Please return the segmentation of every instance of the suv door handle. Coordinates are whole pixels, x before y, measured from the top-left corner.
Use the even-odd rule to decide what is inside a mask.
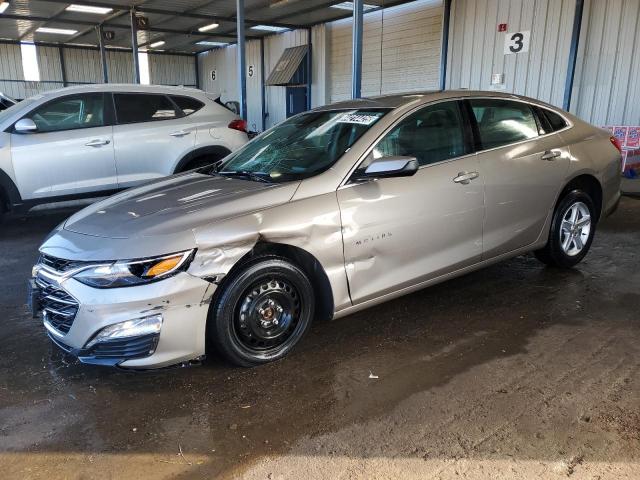
[[[181,130],[170,133],[169,135],[175,137],[179,137],[187,135],[191,133],[192,132],[184,130]]]
[[[543,155],[541,157],[542,160],[553,160],[561,155],[561,152],[557,151],[545,151]]]
[[[85,144],[87,146],[92,146],[90,147],[107,145],[110,143],[110,140],[106,139],[94,139]]]
[[[456,183],[465,184],[465,185],[470,183],[470,181],[478,177],[480,173],[476,172],[459,172],[458,176],[452,180]]]

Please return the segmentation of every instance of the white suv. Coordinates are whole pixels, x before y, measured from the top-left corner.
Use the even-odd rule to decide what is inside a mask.
[[[7,210],[24,211],[38,204],[88,197],[102,196],[161,177],[216,162],[247,142],[246,123],[212,97],[199,90],[181,87],[106,84],[65,88],[32,97],[0,112],[0,215]]]

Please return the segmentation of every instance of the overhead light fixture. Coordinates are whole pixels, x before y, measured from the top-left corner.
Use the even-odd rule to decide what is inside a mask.
[[[225,46],[229,44],[225,42],[209,41],[199,41],[195,43],[197,44],[195,45],[208,46]]]
[[[151,43],[148,47],[155,48],[165,44],[165,41],[156,41],[158,42]]]
[[[354,3],[351,1],[346,1],[333,5],[331,5],[330,8],[353,11],[354,7]],[[380,8],[379,6],[375,5],[368,4],[364,4],[363,7],[363,11],[369,11],[375,9]]]
[[[252,26],[251,29],[258,30],[274,32],[281,32],[289,30],[288,28],[270,25],[255,25],[257,26]]]
[[[85,5],[71,4],[65,9],[68,11],[87,13],[100,14],[106,14],[112,12],[113,10],[112,8],[104,7],[100,7]]]
[[[0,14],[4,13],[7,9],[9,6],[9,2],[3,2],[1,3],[0,4]]]
[[[205,32],[216,28],[220,25],[217,23],[211,23],[213,24],[206,25],[198,28],[198,31],[201,32]]]
[[[68,35],[72,35],[77,33],[77,30],[67,29],[56,28],[46,27],[40,27],[36,29],[36,32],[41,33],[57,34]]]

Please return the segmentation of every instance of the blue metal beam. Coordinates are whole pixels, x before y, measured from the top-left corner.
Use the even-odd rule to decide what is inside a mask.
[[[108,76],[108,68],[105,48],[104,41],[104,36],[103,27],[101,23],[96,29],[98,38],[98,42],[100,54],[101,65],[102,69],[103,83],[109,83]]]
[[[133,67],[134,67],[134,83],[139,84],[140,82],[140,71],[138,53],[137,28],[136,13],[134,9],[131,9],[130,14],[131,27],[132,43]]]
[[[571,42],[570,46],[568,67],[563,100],[563,109],[567,111],[570,109],[571,98],[575,74],[577,58],[577,54],[579,43],[581,28],[584,6],[584,0],[576,0]]]
[[[266,130],[266,120],[267,116],[266,109],[266,97],[265,74],[265,64],[264,57],[265,59],[264,48],[264,39],[262,36],[260,39],[260,49],[261,71],[261,130],[264,131]]]
[[[306,90],[307,88],[307,110],[311,110],[312,100],[311,101],[312,87],[312,29],[308,27],[307,32],[307,44],[308,46],[306,59],[307,81]]]
[[[444,6],[442,28],[442,41],[441,46],[440,69],[440,90],[445,90],[446,86],[446,75],[448,51],[449,35],[451,4],[452,0],[444,0]]]
[[[246,80],[246,66],[245,43],[245,37],[244,0],[236,0],[236,7],[237,53],[237,62],[239,89],[238,87],[239,95],[240,115],[242,119],[247,120],[247,104],[246,97],[247,93]]]
[[[352,48],[352,98],[361,98],[362,71],[362,55],[363,33],[363,12],[364,0],[354,0],[353,5],[353,25]]]

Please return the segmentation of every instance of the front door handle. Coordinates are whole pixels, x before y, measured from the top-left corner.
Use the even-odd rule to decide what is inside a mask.
[[[476,172],[461,172],[452,180],[456,183],[464,184],[465,185],[470,183],[470,181],[478,177],[480,173]]]
[[[542,160],[553,160],[561,155],[561,152],[557,151],[546,151],[541,157]]]
[[[110,143],[110,140],[106,139],[94,139],[85,144],[87,146],[92,146],[90,147],[107,145]]]
[[[169,134],[171,135],[169,136],[180,137],[190,134],[190,131],[182,130],[178,130],[180,131],[176,131]]]

